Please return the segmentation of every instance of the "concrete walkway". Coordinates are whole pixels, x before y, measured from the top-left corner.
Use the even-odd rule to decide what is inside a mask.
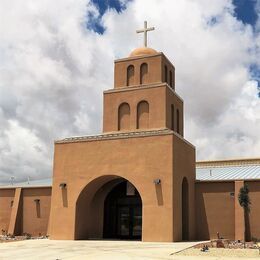
[[[14,242],[2,243],[0,245],[0,260],[7,259],[13,259],[17,260],[22,259],[28,259],[38,260],[36,259],[60,260],[67,259],[80,260],[84,259],[89,260],[111,260],[127,260],[171,259],[175,259],[177,258],[170,254],[192,246],[199,242],[160,243],[127,241],[59,241],[44,239],[42,240],[30,240]]]

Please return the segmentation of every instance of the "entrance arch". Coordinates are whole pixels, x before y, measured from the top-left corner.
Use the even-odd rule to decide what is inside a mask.
[[[127,180],[118,176],[110,175],[108,176],[101,176],[90,182],[81,192],[77,200],[76,205],[75,230],[75,239],[141,239],[142,231],[142,202],[140,194],[134,185]]]

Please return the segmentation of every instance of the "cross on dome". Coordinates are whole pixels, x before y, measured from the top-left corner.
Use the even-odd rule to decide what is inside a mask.
[[[147,28],[147,21],[144,21],[144,28],[139,30],[136,30],[136,33],[144,33],[144,46],[147,47],[147,32],[150,31],[155,30],[155,27],[153,27]]]

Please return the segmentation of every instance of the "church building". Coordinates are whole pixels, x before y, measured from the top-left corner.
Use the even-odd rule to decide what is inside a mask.
[[[55,142],[54,168],[49,232],[52,239],[80,239],[123,238],[127,239],[140,238],[144,241],[173,241],[195,239],[194,194],[195,170],[195,148],[183,138],[183,101],[175,91],[175,67],[164,54],[147,47],[134,49],[128,57],[115,61],[114,74],[114,88],[104,91],[103,133],[99,135],[82,137],[68,138]]]
[[[103,133],[96,135],[64,138],[55,142],[53,173],[52,183],[0,187],[0,228],[11,234],[30,233],[34,235],[47,234],[53,239],[133,239],[145,241],[164,242],[217,238],[218,234],[229,239],[243,239],[245,227],[243,210],[238,203],[237,198],[239,190],[245,183],[249,184],[252,207],[250,215],[251,235],[260,238],[260,225],[258,220],[260,216],[260,159],[230,160],[215,162],[196,162],[195,147],[184,138],[183,133],[184,123],[183,100],[177,93],[177,87],[175,83],[175,67],[163,53],[147,47],[146,33],[150,30],[145,22],[145,28],[141,31],[145,33],[145,46],[134,50],[127,57],[114,61],[114,87],[103,92]],[[228,172],[233,168],[233,173]]]

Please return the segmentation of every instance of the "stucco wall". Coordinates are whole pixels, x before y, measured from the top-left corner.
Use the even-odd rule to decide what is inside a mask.
[[[195,215],[196,215],[196,239],[201,240],[217,238],[217,232],[224,238],[234,239],[235,233],[235,198],[229,194],[234,191],[234,182],[196,182],[195,190],[196,198],[196,206],[193,214],[193,194],[192,185],[193,180],[192,175],[189,169],[185,169],[185,163],[190,166],[190,161],[194,155],[191,151],[189,158],[174,156],[175,160],[179,162],[184,168],[176,165],[175,173],[179,173],[178,177],[172,179],[174,187],[173,202],[175,206],[173,209],[173,215],[174,219],[173,226],[173,234],[175,234],[175,241],[180,240],[181,234],[181,192],[180,188],[182,177],[182,172],[186,172],[190,187],[190,206],[190,239],[193,239]],[[19,219],[15,220],[16,223],[21,223],[21,234],[25,232],[36,236],[40,233],[43,235],[47,234],[50,208],[51,192],[51,188],[23,188],[21,195],[21,203],[22,209],[21,213],[17,215]],[[260,212],[260,208],[259,204],[260,198],[260,181],[247,181],[250,191],[249,195],[251,200],[251,210],[249,215],[251,236],[260,239],[260,224],[259,220]],[[11,203],[14,199],[15,189],[0,189],[0,230],[8,230],[12,210]],[[95,195],[94,202],[92,206],[95,213],[103,215],[103,209],[98,206],[98,200],[103,201],[107,193],[110,189],[106,186]],[[97,225],[92,227],[92,233],[95,234],[95,228],[98,229],[99,234],[102,234],[102,219],[96,218],[94,213],[94,222],[101,223],[101,226]],[[161,204],[166,194],[159,189],[154,191],[157,198],[157,203]],[[61,196],[65,202],[64,207],[68,207],[67,195],[62,195],[62,191],[58,190],[57,196]],[[165,222],[167,227],[169,223],[163,218],[155,218],[160,223]],[[40,199],[39,209],[36,204],[35,199]],[[60,230],[63,230],[65,222],[59,225]],[[175,149],[179,149],[178,143],[175,139]],[[70,216],[65,214],[64,218],[75,216],[73,212]],[[91,188],[83,197],[92,192]],[[193,150],[188,145],[184,149]],[[152,233],[156,235],[153,228],[151,228]],[[148,226],[153,227],[152,222]],[[164,177],[162,180],[168,182]],[[52,207],[61,206],[57,204]],[[95,190],[95,186],[91,187]],[[163,188],[165,187],[163,182]]]
[[[30,234],[34,236],[43,235],[47,234],[49,219],[50,212],[51,192],[51,187],[37,187],[33,188],[22,188],[19,196],[15,196],[15,191],[20,188],[5,189],[7,188],[0,189],[0,231],[2,235],[2,230],[8,230],[9,234],[20,235],[26,233]],[[37,204],[36,199],[40,201]]]
[[[8,230],[11,214],[12,207],[11,205],[14,198],[15,189],[0,189],[0,234],[2,234],[2,230],[8,231],[6,230]]]
[[[47,233],[49,219],[51,202],[51,188],[26,188],[28,189],[23,189],[22,194],[22,227],[23,233],[28,233],[35,236],[42,235],[46,235]],[[34,201],[39,199],[39,202]]]
[[[164,136],[153,136],[134,138],[127,138],[121,139],[71,143],[55,144],[54,177],[51,216],[51,238],[58,239],[74,239],[75,235],[75,216],[77,200],[81,192],[87,186],[93,191],[92,196],[109,180],[94,181],[99,177],[112,175],[122,177],[128,180],[136,187],[139,192],[143,202],[143,241],[172,241],[173,236],[172,219],[173,219],[172,202],[172,135],[166,135]],[[63,195],[59,185],[62,182],[67,183],[66,195]],[[157,188],[153,181],[159,177],[163,182]],[[103,219],[102,214],[94,217]],[[64,205],[64,197],[66,197],[66,202]]]
[[[174,135],[173,142],[173,147],[174,151],[173,156],[173,201],[174,205],[173,209],[174,215],[174,241],[181,241],[182,239],[182,187],[182,183],[185,176],[188,182],[189,194],[189,205],[187,205],[188,209],[189,221],[189,228],[188,226],[189,234],[189,239],[194,241],[195,237],[195,190],[195,148],[178,136]]]
[[[103,110],[104,108],[103,128],[103,132],[109,132],[118,131],[118,109],[121,104],[127,102],[125,103],[129,104],[131,113],[130,114],[129,130],[135,131],[137,128],[137,107],[140,101],[147,101],[149,104],[149,128],[166,128],[166,109],[164,100],[165,98],[165,93],[166,85],[159,85],[152,88],[138,88],[134,89],[128,88],[123,91],[116,90],[104,92],[104,103]]]
[[[249,218],[250,232],[252,237],[260,239],[260,181],[249,181],[245,183],[248,184],[249,190],[249,196],[251,201]]]
[[[134,77],[133,81],[131,85],[140,85],[140,68],[141,64],[146,63],[148,66],[148,71],[147,80],[146,84],[157,83],[165,82],[164,81],[162,68],[163,60],[162,62],[164,54],[155,54],[157,55],[152,55],[144,57],[136,57],[121,59],[115,61],[114,74],[114,87],[116,88],[125,87],[127,84],[127,68],[130,64],[134,66]]]
[[[220,236],[225,238],[234,239],[235,235],[235,211],[234,200],[236,199],[229,194],[234,191],[234,182],[196,182],[196,217],[197,239],[200,240],[213,239],[217,238],[217,232],[219,232]]]

